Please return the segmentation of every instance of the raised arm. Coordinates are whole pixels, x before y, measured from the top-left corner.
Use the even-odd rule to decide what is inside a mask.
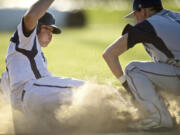
[[[24,29],[26,33],[28,33],[32,31],[35,27],[38,21],[38,19],[39,19],[43,16],[46,11],[54,1],[55,0],[38,0],[37,2],[33,4],[25,14],[24,17]]]

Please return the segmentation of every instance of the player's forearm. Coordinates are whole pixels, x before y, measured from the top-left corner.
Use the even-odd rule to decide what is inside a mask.
[[[122,76],[123,74],[123,73],[119,60],[117,56],[113,57],[115,56],[111,56],[105,53],[104,52],[103,57],[107,64],[110,69],[114,75],[118,78]]]
[[[127,50],[127,40],[128,36],[127,34],[125,35],[122,37],[121,37],[118,39],[107,48],[104,53],[103,56],[107,64],[111,70],[114,75],[118,78],[123,75],[123,73],[118,57],[120,55]]]
[[[35,3],[34,3],[26,13],[24,16],[24,20],[25,26],[27,29],[27,30],[31,30],[36,26],[38,19],[39,19],[43,16],[46,11],[54,1],[55,0],[39,0]]]

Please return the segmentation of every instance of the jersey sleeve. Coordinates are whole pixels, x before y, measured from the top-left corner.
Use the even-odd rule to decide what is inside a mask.
[[[27,50],[31,50],[33,46],[34,40],[36,36],[37,26],[29,33],[27,34],[25,34],[24,30],[24,26],[23,17],[20,23],[17,28],[17,30],[19,41],[19,48],[21,48]]]
[[[168,49],[163,40],[159,37],[158,36],[154,28],[151,23],[150,23],[146,20],[134,26],[128,25],[125,27],[122,34],[124,34],[128,33],[128,49],[131,48],[138,43],[147,43],[151,44],[157,48],[158,50],[162,50],[169,58],[173,58],[174,57],[172,53],[169,51],[167,51]]]
[[[146,20],[134,26],[129,25],[131,24],[126,25],[126,27],[124,29],[122,34],[124,35],[124,34],[128,33],[128,48],[131,48],[138,43],[153,43],[155,39],[156,40],[157,40],[157,36],[155,31],[152,25]]]

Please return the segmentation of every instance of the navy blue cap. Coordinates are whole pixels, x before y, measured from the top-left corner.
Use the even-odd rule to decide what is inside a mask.
[[[125,17],[128,18],[130,18],[134,16],[134,12],[142,8],[146,8],[150,7],[157,6],[163,7],[162,4],[161,0],[133,0],[133,11]]]
[[[46,12],[38,21],[38,23],[42,25],[46,25],[52,27],[53,29],[53,33],[56,34],[60,34],[61,33],[61,29],[56,26],[55,23],[55,19],[52,14],[51,14],[48,12]]]

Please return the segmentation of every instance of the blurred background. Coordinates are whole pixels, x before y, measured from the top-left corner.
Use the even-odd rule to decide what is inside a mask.
[[[53,73],[58,76],[62,76],[73,77],[86,80],[90,78],[95,77],[100,82],[104,82],[107,80],[111,80],[117,82],[115,78],[109,70],[102,58],[102,56],[104,49],[120,36],[124,26],[128,23],[134,24],[134,20],[128,20],[123,17],[132,10],[132,0],[56,0],[53,4],[49,10],[49,12],[53,13],[56,19],[56,24],[61,27],[63,31],[61,35],[54,35],[53,41],[48,47],[43,50],[48,61],[49,70]],[[0,75],[5,69],[5,56],[7,51],[9,40],[11,36],[15,30],[20,20],[27,9],[29,7],[38,0],[0,0]],[[122,56],[120,58],[121,64],[125,67],[127,63],[133,60],[150,60],[149,56],[145,52],[142,45],[137,45],[136,47],[130,50]],[[162,0],[164,7],[165,8],[176,11],[180,11],[180,0]]]
[[[102,57],[104,50],[116,39],[121,36],[122,31],[124,27],[127,23],[134,24],[134,20],[128,20],[123,17],[132,10],[132,0],[56,0],[53,4],[49,10],[49,12],[53,13],[56,19],[56,24],[63,30],[62,34],[58,35],[54,35],[52,42],[48,47],[43,49],[45,55],[48,62],[48,68],[54,75],[59,76],[72,77],[81,79],[86,80],[90,80],[95,78],[99,83],[105,83],[110,82],[116,85],[120,85],[116,78],[114,77],[105,63]],[[8,47],[9,41],[23,15],[26,11],[36,0],[0,0],[0,76],[5,69],[5,60],[6,54]],[[140,44],[134,47],[121,56],[120,57],[120,62],[124,68],[130,61],[135,60],[149,61],[150,59],[144,50],[143,46]],[[9,124],[12,128],[12,120],[11,115],[10,106],[5,104],[4,102],[0,101],[0,135],[8,131],[12,132]],[[180,0],[162,0],[164,8],[180,12]]]

